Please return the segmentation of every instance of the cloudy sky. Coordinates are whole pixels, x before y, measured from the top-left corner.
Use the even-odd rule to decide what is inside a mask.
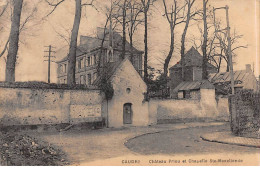
[[[47,49],[43,46],[51,45],[55,46],[56,54],[55,60],[59,60],[65,56],[68,50],[68,46],[65,40],[60,37],[58,33],[68,38],[72,27],[74,16],[74,0],[67,0],[56,9],[54,13],[45,20],[40,20],[52,9],[42,0],[23,0],[27,3],[22,12],[22,20],[28,16],[35,5],[38,5],[37,12],[27,26],[21,36],[21,41],[19,47],[19,56],[16,71],[16,81],[47,81],[47,62],[44,62],[44,50]],[[256,77],[260,74],[259,67],[260,60],[259,59],[259,15],[260,17],[259,8],[260,0],[210,0],[210,4],[215,7],[229,6],[231,30],[235,28],[238,33],[244,35],[239,44],[248,44],[248,49],[239,49],[236,54],[234,69],[237,70],[244,69],[246,64],[250,64],[254,65]],[[162,68],[161,60],[165,57],[169,49],[169,26],[166,20],[163,16],[163,9],[162,2],[158,0],[151,9],[151,15],[149,21],[149,64],[157,68]],[[97,0],[96,6],[98,10],[88,7],[83,9],[82,18],[79,35],[95,36],[96,27],[103,27],[105,22],[104,8],[110,1],[102,1]],[[1,51],[10,31],[9,13],[7,12],[4,16],[0,18],[0,49]],[[135,37],[135,45],[138,49],[143,50],[143,28],[140,26]],[[197,24],[192,23],[188,31],[188,40],[198,36]],[[3,56],[0,60],[0,81],[4,80],[5,68],[5,61]],[[56,82],[56,63],[51,63],[51,82]],[[180,59],[179,52],[177,48],[171,61],[170,67]],[[180,36],[182,32],[181,25],[176,31],[176,45],[180,44]],[[225,18],[224,11],[219,11],[217,14],[220,19],[221,17],[225,26]],[[202,0],[196,0],[195,8],[202,8]],[[2,8],[7,1],[5,0],[0,0],[0,8]],[[188,49],[193,45],[188,41],[185,48]]]

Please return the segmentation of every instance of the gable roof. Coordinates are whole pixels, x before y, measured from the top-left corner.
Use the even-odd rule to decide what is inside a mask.
[[[207,80],[203,80],[199,81],[184,81],[179,84],[173,91],[175,92],[182,91],[192,90],[207,89],[215,89],[214,85],[213,85]]]
[[[202,66],[203,60],[203,58],[199,52],[192,46],[186,53],[184,56],[184,61],[185,65],[183,66]],[[181,68],[182,66],[182,64],[181,59],[178,63],[173,66],[168,69]],[[217,68],[216,67],[208,62],[207,63],[207,67],[213,68]]]

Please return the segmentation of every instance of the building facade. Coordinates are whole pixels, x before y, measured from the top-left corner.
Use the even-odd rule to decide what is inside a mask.
[[[98,75],[98,63],[100,62],[100,68],[102,68],[106,63],[119,61],[122,57],[121,58],[122,50],[122,37],[119,33],[115,32],[111,32],[102,28],[97,28],[97,33],[96,37],[80,36],[80,43],[77,48],[76,57],[76,72],[75,74],[76,84],[92,85]],[[143,62],[142,56],[143,52],[138,50],[135,48],[130,46],[129,42],[126,41],[125,51],[125,55],[123,58],[127,57],[132,63],[137,72],[142,76],[143,68],[142,60]],[[61,60],[57,62],[58,66],[57,75],[58,73],[58,83],[62,84],[66,84],[67,82],[68,57],[66,57]]]

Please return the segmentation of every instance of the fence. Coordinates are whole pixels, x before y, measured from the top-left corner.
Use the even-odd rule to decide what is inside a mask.
[[[260,134],[260,104],[260,93],[254,93],[250,90],[242,90],[229,98],[231,117],[230,115],[231,126],[231,130],[233,134],[240,136],[252,137],[259,138]]]

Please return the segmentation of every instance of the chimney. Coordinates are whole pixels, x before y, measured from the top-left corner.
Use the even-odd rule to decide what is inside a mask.
[[[246,72],[252,72],[251,68],[251,64],[246,64]]]

